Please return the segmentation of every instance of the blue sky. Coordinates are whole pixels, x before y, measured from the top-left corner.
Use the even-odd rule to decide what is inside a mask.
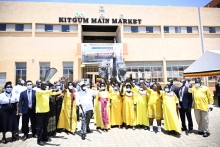
[[[70,3],[82,3],[99,4],[114,4],[131,5],[147,5],[164,6],[181,6],[198,7],[202,7],[211,1],[212,0],[0,0],[1,1],[25,1],[42,2],[53,2]]]

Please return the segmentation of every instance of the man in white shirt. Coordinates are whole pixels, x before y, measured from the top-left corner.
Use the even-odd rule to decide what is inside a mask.
[[[20,93],[26,90],[26,87],[24,86],[25,82],[24,80],[20,79],[19,78],[18,83],[16,86],[15,85],[12,91],[12,93],[15,97],[15,99],[16,97],[19,102],[20,97]],[[17,115],[18,129],[19,131],[19,125],[20,115]],[[16,132],[17,137],[18,136],[18,132]]]
[[[93,96],[95,96],[100,92],[98,91],[92,90],[87,88],[87,87],[83,80],[82,82],[79,83],[80,87],[80,88],[78,92],[78,96],[76,100],[77,105],[79,106],[82,112],[82,117],[81,134],[82,140],[85,140],[85,137],[87,132],[89,133],[91,132],[89,126],[90,120],[93,113],[93,104],[92,99],[93,101]]]
[[[41,89],[41,80],[37,80],[36,83],[36,87],[35,87],[32,89],[36,91]]]

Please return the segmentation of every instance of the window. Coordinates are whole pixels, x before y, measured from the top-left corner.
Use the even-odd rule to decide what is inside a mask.
[[[181,27],[175,27],[175,33],[181,33]]]
[[[175,81],[179,81],[183,79],[183,71],[187,68],[194,62],[192,61],[168,61],[167,64],[167,80],[169,79],[173,79]]]
[[[0,31],[6,31],[6,24],[0,24]]]
[[[209,27],[209,33],[216,33],[215,27]]]
[[[147,27],[146,28],[146,32],[149,33],[153,33],[153,27],[149,26]]]
[[[69,25],[62,25],[62,32],[69,32],[69,27],[70,29]]]
[[[15,31],[24,31],[24,24],[15,24]]]
[[[131,32],[133,33],[137,33],[138,31],[138,26],[131,26]]]
[[[165,26],[164,29],[164,33],[169,33],[169,27]]]
[[[4,86],[6,82],[6,73],[0,73],[0,92],[1,94],[1,90]]]
[[[47,25],[46,23],[45,27],[45,31],[48,32],[53,32],[53,25]]]
[[[187,33],[192,33],[192,27],[187,27]]]
[[[73,62],[63,62],[63,77],[68,78],[69,78],[70,81],[73,81]]]
[[[46,72],[50,69],[50,62],[40,62],[40,80],[44,81],[45,76]]]
[[[25,81],[26,81],[26,62],[16,62],[16,79],[15,83],[17,84],[18,80],[21,79]]]

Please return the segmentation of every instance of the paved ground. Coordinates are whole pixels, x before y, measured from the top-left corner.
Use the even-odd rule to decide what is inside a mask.
[[[96,130],[96,128],[92,122],[90,126],[93,132],[87,135],[86,140],[81,140],[80,133],[80,122],[78,125],[79,130],[75,136],[71,135],[67,135],[66,133],[61,133],[57,134],[56,138],[52,138],[52,141],[47,143],[46,146],[77,147],[106,147],[110,146],[115,147],[138,147],[136,146],[143,147],[169,147],[167,146],[176,147],[188,147],[186,146],[195,147],[220,147],[220,132],[219,128],[220,120],[220,108],[216,106],[212,112],[210,112],[210,123],[209,127],[212,135],[207,138],[203,138],[202,136],[195,134],[197,129],[197,125],[195,121],[194,112],[192,112],[193,116],[194,129],[193,133],[188,135],[184,132],[181,133],[181,135],[177,135],[169,134],[165,132],[156,133],[156,128],[154,128],[155,132],[149,132],[148,130],[138,129],[135,130],[129,129],[128,130],[124,129],[113,128],[107,132],[104,132],[100,130]],[[37,140],[33,138],[29,138],[24,142],[20,140],[12,143],[10,138],[11,134],[7,132],[7,137],[8,143],[5,145],[0,142],[0,147],[10,147],[8,146],[17,147],[33,147],[37,146]],[[2,134],[0,134],[0,139],[2,138]],[[21,137],[24,134],[20,134]]]

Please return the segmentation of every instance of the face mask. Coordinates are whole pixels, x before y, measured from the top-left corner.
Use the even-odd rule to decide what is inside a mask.
[[[46,90],[49,90],[49,86],[46,86]]]
[[[57,89],[60,89],[61,87],[62,86],[57,86]]]
[[[165,88],[165,92],[169,92],[169,88]]]
[[[144,80],[140,80],[140,83],[144,82],[142,81]]]
[[[31,90],[32,89],[32,85],[30,85],[26,87],[28,88],[26,89]]]
[[[142,91],[144,90],[143,87],[138,88]]]
[[[12,89],[13,88],[6,88],[6,92],[11,93]]]
[[[105,90],[105,87],[101,87],[101,90]]]
[[[151,82],[150,85],[151,86],[155,83]]]
[[[180,83],[180,87],[184,86],[183,85],[183,83]]]
[[[88,88],[84,86],[82,89],[85,90]]]
[[[200,87],[200,83],[196,83],[195,86],[195,87],[199,88]]]
[[[21,84],[24,85],[25,81],[24,83],[24,80],[21,80]]]
[[[70,87],[68,88],[72,90],[73,88],[73,86],[68,86]]]
[[[166,83],[169,85],[172,83],[168,82]]]
[[[116,91],[118,91],[118,88],[116,87],[113,89]]]
[[[126,91],[131,91],[131,89],[129,88],[127,88]]]

